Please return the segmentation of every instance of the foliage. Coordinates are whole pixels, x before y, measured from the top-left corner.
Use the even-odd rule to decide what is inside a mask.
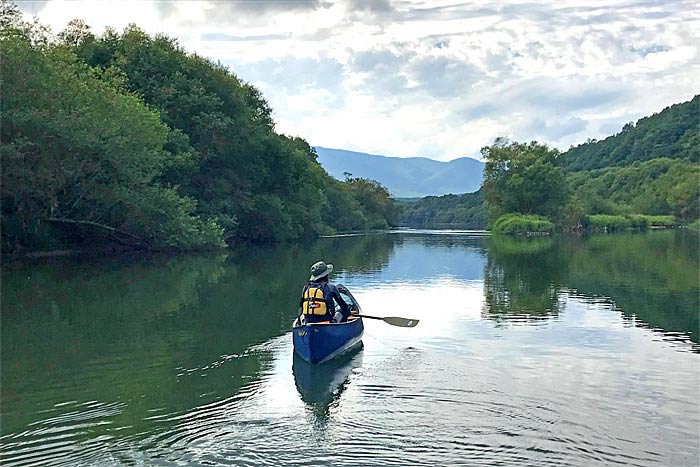
[[[165,123],[180,132],[183,144],[194,154],[194,166],[173,167],[162,176],[164,182],[178,185],[182,192],[198,200],[198,212],[217,219],[225,229],[225,236],[229,241],[239,238],[257,241],[272,241],[324,234],[347,227],[366,229],[393,224],[389,192],[375,191],[374,195],[365,196],[366,190],[355,187],[342,188],[318,165],[316,153],[303,139],[276,134],[270,108],[257,88],[241,81],[223,65],[184,52],[173,39],[160,35],[151,37],[132,24],[120,35],[112,31],[92,40],[88,34],[77,46],[78,53],[91,65],[106,70],[116,67],[125,75],[127,88],[143,96],[144,101],[159,110]],[[346,194],[328,198],[323,190],[329,185]]]
[[[638,215],[637,218],[641,217],[645,219],[647,224],[652,227],[672,227],[678,225],[678,222],[675,216],[669,215],[662,215],[652,216],[642,215]]]
[[[493,145],[483,148],[481,152],[486,161],[483,188],[485,199],[492,218],[496,218],[505,213],[513,212],[549,216],[556,214],[566,204],[569,195],[564,171],[559,165],[559,152],[535,141],[528,144],[511,142],[503,138],[497,138]]]
[[[524,235],[534,233],[544,233],[548,234],[553,232],[554,228],[554,224],[544,217],[533,215],[524,215],[517,213],[509,213],[501,216],[494,222],[491,229],[494,234],[509,234]]]
[[[186,248],[221,244],[221,231],[214,222],[192,216],[196,203],[159,184],[156,178],[174,155],[164,148],[171,131],[160,122],[159,115],[145,106],[136,96],[121,92],[108,80],[77,60],[74,54],[62,47],[35,47],[24,32],[4,28],[0,42],[3,97],[2,102],[2,184],[3,246],[9,250],[22,245],[30,247],[53,246],[47,238],[58,235],[54,227],[46,226],[47,222],[64,226],[80,226],[80,237],[106,237],[123,243],[164,247],[174,246]]]
[[[636,124],[629,123],[617,134],[600,141],[591,140],[564,153],[562,159],[564,166],[570,171],[589,170],[613,166],[624,166],[637,162],[660,158],[682,159],[696,163],[700,162],[700,95],[690,101],[673,105],[654,115],[640,119]]]
[[[401,212],[400,223],[405,225],[421,227],[426,226],[457,226],[474,229],[485,229],[487,224],[486,213],[484,209],[482,191],[460,195],[429,196],[416,201],[401,204]]]
[[[79,240],[92,242],[95,238],[134,246],[187,248],[228,243],[238,240],[273,241],[332,233],[336,230],[382,228],[397,222],[397,213],[388,192],[376,182],[359,178],[338,183],[321,168],[314,151],[303,139],[275,133],[270,107],[256,88],[241,81],[223,65],[184,52],[173,39],[163,36],[151,37],[132,24],[120,34],[109,28],[98,38],[83,21],[75,20],[51,42],[43,32],[22,22],[19,12],[2,4],[2,154],[3,242],[5,250],[55,248]]]
[[[371,229],[384,229],[396,224],[398,220],[398,210],[388,190],[378,182],[364,178],[358,178],[348,177],[345,183],[349,187],[355,198],[367,214],[368,226]]]
[[[687,161],[663,158],[642,162],[638,162],[626,167],[614,167],[589,171],[581,171],[570,174],[568,178],[574,197],[582,206],[585,212],[593,214],[622,214],[642,213],[652,215],[665,215],[672,214],[684,219],[695,219],[700,217],[700,168],[697,164]]]
[[[632,226],[632,221],[628,218],[623,216],[615,215],[595,214],[597,215],[591,215],[587,217],[587,222],[589,230],[595,232],[607,232],[629,230]]]

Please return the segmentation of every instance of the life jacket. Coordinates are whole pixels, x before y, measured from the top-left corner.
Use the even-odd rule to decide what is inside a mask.
[[[302,300],[302,315],[325,316],[329,315],[328,310],[330,309],[328,305],[328,300],[325,295],[326,289],[322,283],[316,283],[312,282],[307,284],[304,288]]]

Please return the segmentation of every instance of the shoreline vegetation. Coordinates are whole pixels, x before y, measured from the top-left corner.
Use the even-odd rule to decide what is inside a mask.
[[[621,132],[602,141],[590,140],[563,153],[537,142],[519,143],[498,137],[492,145],[482,149],[481,153],[486,163],[483,184],[479,192],[426,198],[402,204],[401,223],[421,227],[437,224],[463,224],[475,229],[490,228],[493,233],[516,235],[546,235],[558,232],[566,234],[588,234],[682,227],[700,231],[700,96],[695,96],[692,100],[671,106],[656,114],[625,125]]]
[[[38,22],[26,23],[15,4],[4,2],[0,17],[0,84],[2,88],[0,139],[2,222],[2,257],[46,256],[59,252],[185,251],[214,250],[246,243],[268,243],[354,232],[377,231],[404,224],[416,228],[448,225],[515,235],[549,235],[553,233],[590,233],[667,228],[690,224],[691,230],[700,231],[700,131],[700,96],[625,126],[620,133],[600,141],[590,140],[563,153],[537,142],[520,143],[501,138],[481,150],[485,165],[483,186],[475,193],[425,197],[416,201],[395,199],[378,181],[348,175],[344,181],[335,180],[319,164],[315,150],[303,139],[276,133],[271,108],[257,88],[241,80],[225,66],[184,50],[175,39],[162,35],[150,36],[133,24],[119,32],[109,27],[99,37],[81,20],[73,20],[57,35]]]
[[[4,2],[0,13],[1,131],[2,256],[20,256],[30,253],[73,250],[118,251],[124,250],[183,251],[220,249],[245,242],[264,243],[316,237],[342,231],[384,229],[398,224],[398,210],[387,189],[374,180],[348,176],[344,181],[335,180],[320,166],[315,152],[304,139],[276,133],[271,109],[258,89],[241,80],[225,66],[184,50],[175,39],[162,35],[150,36],[133,24],[120,32],[108,27],[101,36],[94,35],[84,21],[74,20],[56,36],[39,22],[27,23],[14,3]]]

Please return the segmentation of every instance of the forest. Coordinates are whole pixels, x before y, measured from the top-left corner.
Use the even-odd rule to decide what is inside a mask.
[[[316,153],[303,138],[276,133],[271,109],[258,89],[240,79],[225,66],[184,50],[175,39],[161,35],[150,36],[133,24],[121,32],[108,28],[97,37],[83,21],[71,20],[66,29],[55,35],[42,24],[25,22],[16,5],[3,1],[0,13],[0,75],[3,97],[1,105],[2,223],[2,252],[8,254],[71,248],[180,249],[220,248],[240,241],[267,242],[317,236],[342,231],[385,228],[398,222],[397,209],[387,189],[375,181],[359,178],[336,181],[319,166]]]
[[[477,192],[460,195],[430,196],[411,203],[396,203],[387,189],[376,181],[352,176],[339,182],[323,170],[314,149],[302,138],[277,133],[270,106],[257,88],[241,80],[225,66],[184,50],[175,39],[162,35],[150,36],[133,24],[120,32],[110,28],[96,36],[84,22],[75,19],[56,35],[38,22],[25,22],[14,3],[3,1],[0,13],[0,84],[2,91],[0,134],[2,254],[20,254],[35,251],[96,248],[189,250],[230,246],[238,242],[272,242],[352,231],[383,229],[394,225],[487,228],[496,225],[519,233],[533,226],[556,226],[556,230],[609,230],[693,222],[700,218],[700,96],[624,126],[621,132],[600,141],[590,140],[563,153],[538,142],[521,143],[499,138],[481,152],[486,165],[483,185]]]
[[[483,185],[477,193],[425,198],[402,206],[401,224],[419,226],[447,224],[467,228],[505,227],[504,233],[524,233],[535,227],[550,231],[552,224],[562,231],[605,231],[671,226],[696,222],[700,217],[700,115],[700,95],[690,101],[673,105],[656,114],[625,125],[620,132],[601,141],[590,140],[563,153],[535,141],[525,144],[499,138],[491,145],[482,149],[481,154],[486,162]],[[496,221],[507,215],[501,223]]]

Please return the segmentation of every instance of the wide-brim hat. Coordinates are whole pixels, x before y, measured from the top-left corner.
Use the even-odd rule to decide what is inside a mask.
[[[309,281],[313,281],[319,279],[328,275],[332,272],[333,268],[333,264],[327,264],[323,261],[319,261],[310,268],[311,274]]]

